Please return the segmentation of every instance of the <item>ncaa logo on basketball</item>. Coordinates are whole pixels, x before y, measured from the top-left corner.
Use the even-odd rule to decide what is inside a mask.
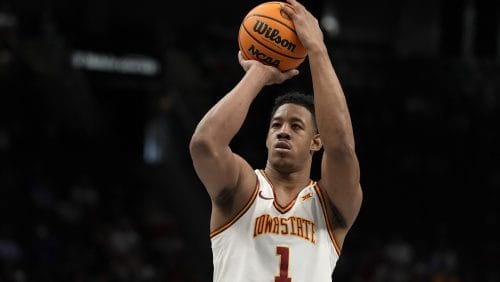
[[[280,60],[278,59],[273,58],[266,54],[260,51],[252,44],[248,49],[249,53],[266,64],[271,65],[277,67],[279,67],[280,63]]]

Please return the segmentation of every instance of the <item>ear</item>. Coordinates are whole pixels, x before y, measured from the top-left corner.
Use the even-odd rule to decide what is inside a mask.
[[[318,133],[317,133],[313,136],[311,144],[311,150],[310,148],[311,153],[313,153],[320,150],[322,147],[322,143],[320,138],[320,134]]]

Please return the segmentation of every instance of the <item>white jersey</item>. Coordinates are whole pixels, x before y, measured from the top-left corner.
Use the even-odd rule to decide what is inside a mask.
[[[280,206],[275,200],[275,196],[272,185],[263,170],[255,170],[258,180],[256,188],[252,196],[242,210],[225,225],[210,233],[212,247],[214,268],[214,282],[312,282],[332,281],[332,274],[339,256],[339,251],[326,210],[326,199],[319,188],[317,183],[313,181],[298,194],[297,198],[284,207]]]

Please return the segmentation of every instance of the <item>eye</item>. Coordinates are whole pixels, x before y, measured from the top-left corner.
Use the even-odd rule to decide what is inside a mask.
[[[277,122],[272,122],[271,124],[271,128],[279,128],[281,125],[281,123]]]
[[[302,129],[302,126],[300,124],[296,123],[294,123],[293,125],[292,123],[292,128],[295,129]]]

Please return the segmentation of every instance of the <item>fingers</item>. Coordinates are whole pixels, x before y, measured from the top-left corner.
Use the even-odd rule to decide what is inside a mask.
[[[280,8],[287,16],[293,20],[294,15],[295,17],[294,11],[292,7],[282,2],[281,4],[280,2]]]
[[[300,72],[296,69],[292,69],[290,70],[289,70],[283,73],[286,78],[286,80],[287,80],[293,77],[298,75],[299,73]]]
[[[281,72],[277,69],[276,69],[279,73],[274,81],[274,83],[269,83],[272,84],[281,84],[299,74],[299,71],[296,69],[289,70],[285,72]]]
[[[280,5],[281,10],[288,15],[288,17],[294,21],[295,22],[298,17],[306,16],[308,14],[308,10],[302,4],[295,0],[287,0],[288,3],[281,2]]]
[[[273,66],[265,65],[262,63],[258,61],[254,60],[248,60],[243,57],[243,54],[241,50],[239,50],[237,56],[238,56],[238,60],[240,64],[246,72],[252,66],[256,66],[260,65],[265,69],[269,71],[270,69],[270,76],[274,77],[274,83],[281,83],[299,74],[299,72],[297,69],[293,69],[283,72],[280,71],[277,67]]]
[[[296,0],[287,0],[288,3],[295,9],[303,9],[304,7],[301,3]]]
[[[238,60],[240,65],[243,69],[246,72],[249,68],[249,64],[245,58],[244,59],[243,54],[241,50],[239,50],[238,53]]]

